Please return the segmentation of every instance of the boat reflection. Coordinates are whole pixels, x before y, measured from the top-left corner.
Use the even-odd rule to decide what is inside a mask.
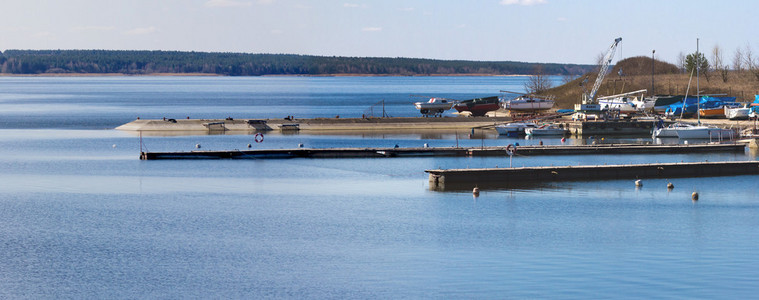
[[[567,185],[566,181],[562,182],[523,181],[521,182],[493,182],[476,184],[468,183],[447,183],[449,184],[442,183],[436,184],[430,183],[429,190],[437,192],[471,192],[474,187],[478,187],[480,191],[517,190],[557,190],[564,189]]]

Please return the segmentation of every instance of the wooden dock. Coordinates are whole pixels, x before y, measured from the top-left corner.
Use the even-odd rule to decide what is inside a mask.
[[[759,174],[759,161],[735,161],[731,162],[706,162],[615,165],[571,166],[556,166],[504,168],[469,169],[425,170],[429,175],[430,189],[443,191],[450,190],[470,190],[476,186],[480,188],[507,188],[512,187],[539,186],[550,182],[565,181],[659,178],[696,177],[724,176],[754,174]]]
[[[419,147],[417,148],[321,148],[272,149],[262,150],[208,150],[177,152],[143,152],[139,155],[141,160],[173,159],[271,159],[294,158],[345,158],[400,157],[451,156],[507,156],[506,147],[480,147],[472,148],[450,147]],[[521,146],[516,148],[515,155],[529,156],[542,155],[571,155],[604,154],[647,154],[658,153],[662,154],[675,153],[718,152],[745,152],[745,144],[683,144],[661,145],[621,144],[598,144],[596,145],[581,145]]]

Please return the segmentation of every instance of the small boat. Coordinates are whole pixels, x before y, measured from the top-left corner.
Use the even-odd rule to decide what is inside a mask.
[[[640,90],[616,95],[597,98],[602,110],[611,110],[618,111],[621,113],[635,113],[653,109],[656,100],[654,98],[646,99],[643,98],[643,93],[647,92],[647,89]],[[634,95],[641,94],[638,96]]]
[[[699,109],[699,115],[700,117],[709,118],[721,118],[725,117],[724,111],[724,107],[716,107],[712,108],[703,108]]]
[[[419,110],[421,114],[426,116],[431,115],[441,115],[444,111],[448,110],[453,106],[454,102],[450,100],[441,98],[437,98],[433,97],[426,102],[414,102],[415,107]]]
[[[686,128],[697,126],[697,125],[686,123],[679,122],[671,124],[666,127],[662,126],[661,121],[657,127],[659,127],[653,130],[652,137],[655,138],[678,138],[678,131],[683,130]]]
[[[525,128],[534,128],[538,127],[537,124],[529,122],[513,122],[515,123],[500,124],[495,126],[496,131],[501,135],[504,135],[512,137],[516,136],[525,135]]]
[[[502,99],[501,104],[504,109],[511,111],[536,111],[549,110],[554,106],[555,102],[553,99],[553,96],[541,96],[533,94],[521,94],[515,98],[507,100],[505,100],[503,96]],[[513,93],[515,92],[500,91],[506,93]]]
[[[562,136],[566,134],[567,130],[561,127],[551,124],[547,124],[534,128],[525,128],[526,135],[537,136]]]
[[[712,139],[727,140],[734,139],[737,135],[734,130],[720,128],[711,126],[698,125],[680,129],[676,131],[679,139]]]
[[[456,103],[453,107],[459,112],[463,112],[467,111],[471,113],[472,116],[484,116],[488,112],[497,110],[500,108],[499,99],[497,96],[493,96],[489,97],[477,98],[463,101]]]
[[[665,127],[655,128],[652,135],[653,138],[669,138],[692,139],[718,139],[722,140],[729,139],[734,139],[737,135],[735,131],[711,126],[702,125],[677,122]]]
[[[724,106],[724,113],[725,117],[731,120],[746,119],[748,119],[751,108],[747,105],[745,105],[741,107],[736,107]]]

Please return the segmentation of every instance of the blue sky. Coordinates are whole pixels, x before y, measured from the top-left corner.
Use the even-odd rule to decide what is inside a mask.
[[[618,36],[623,38],[617,58],[646,55],[656,48],[656,57],[674,63],[679,53],[695,52],[696,38],[700,38],[702,51],[708,53],[717,45],[724,51],[726,60],[730,61],[736,48],[759,47],[755,29],[759,1],[707,1],[627,0],[607,1],[585,0],[495,0],[448,1],[418,0],[391,1],[325,0],[316,1],[284,0],[3,0],[3,16],[0,20],[0,49],[97,49],[164,50],[304,54],[334,56],[409,57],[420,58],[572,63],[591,64]]]

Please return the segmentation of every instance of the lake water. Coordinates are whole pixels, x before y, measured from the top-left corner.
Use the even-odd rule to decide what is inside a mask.
[[[430,192],[425,169],[508,166],[506,157],[432,157],[428,158],[139,161],[139,136],[112,128],[138,118],[251,118],[360,116],[382,99],[390,116],[415,116],[412,94],[460,99],[498,94],[498,90],[521,90],[525,77],[272,77],[250,78],[210,77],[96,77],[68,78],[0,77],[0,276],[0,298],[588,298],[753,298],[759,291],[759,264],[755,249],[759,241],[758,176],[670,179],[676,189],[667,192],[665,179],[649,179],[637,190],[631,180],[589,181],[551,183],[535,188],[483,191],[477,199],[469,192]],[[302,143],[307,147],[431,146],[533,144],[538,140],[506,138],[485,131],[470,139],[466,133],[405,132],[392,134],[366,133],[347,135],[267,134],[264,142],[256,144],[250,134],[162,136],[144,136],[148,150],[192,150],[197,143],[205,149],[241,149],[251,142],[255,148],[290,148]],[[515,166],[696,161],[756,160],[756,153],[514,157]],[[650,142],[647,137],[619,138],[605,137],[606,142]],[[692,191],[700,192],[700,201],[690,201]],[[582,139],[569,139],[567,143],[588,143]],[[544,143],[561,144],[557,139],[544,139]]]

